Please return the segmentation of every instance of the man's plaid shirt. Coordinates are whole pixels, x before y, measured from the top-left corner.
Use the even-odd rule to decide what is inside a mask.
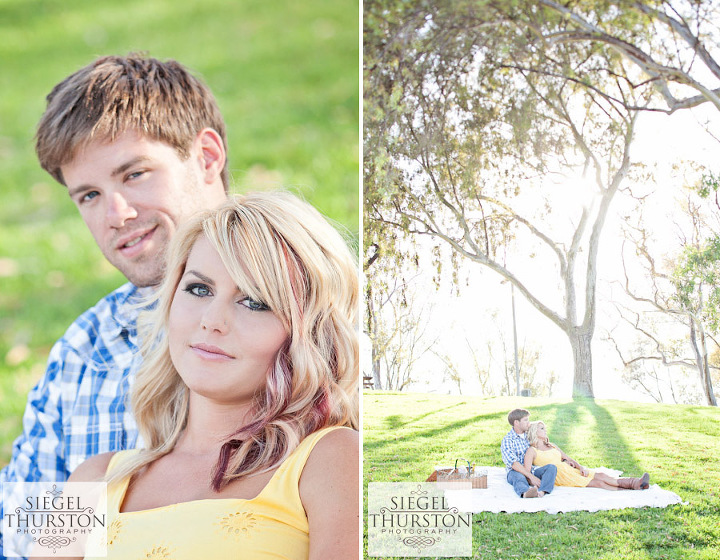
[[[65,481],[75,468],[88,457],[105,452],[133,448],[137,441],[137,428],[126,399],[140,361],[137,344],[137,318],[148,289],[139,289],[129,282],[110,294],[78,318],[51,350],[45,375],[29,395],[23,418],[23,434],[14,442],[11,462],[0,473],[0,482]]]
[[[510,471],[514,462],[524,464],[524,457],[529,445],[524,435],[518,434],[512,429],[504,437],[501,444],[501,452],[503,461],[506,466],[506,473]],[[534,473],[536,466],[531,466],[531,472]]]

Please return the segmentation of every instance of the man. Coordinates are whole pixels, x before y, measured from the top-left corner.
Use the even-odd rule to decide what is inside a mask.
[[[554,464],[541,467],[532,467],[528,470],[524,465],[524,458],[529,445],[524,435],[530,424],[529,418],[530,414],[526,409],[514,409],[508,415],[508,421],[512,428],[504,437],[501,444],[501,450],[502,458],[506,466],[507,480],[513,487],[516,493],[523,498],[542,497],[552,491],[557,472],[557,468]]]
[[[135,446],[138,431],[125,402],[138,365],[137,319],[143,300],[162,279],[165,248],[179,225],[198,211],[218,206],[227,196],[228,178],[224,121],[209,89],[175,61],[164,62],[138,55],[102,57],[63,80],[51,92],[37,131],[36,149],[41,166],[66,188],[105,257],[130,280],[79,317],[51,350],[45,375],[30,393],[23,419],[23,433],[14,443],[11,462],[0,474],[0,482],[63,481],[88,456]]]

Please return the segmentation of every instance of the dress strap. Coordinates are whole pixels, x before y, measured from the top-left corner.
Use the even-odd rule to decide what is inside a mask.
[[[283,465],[287,468],[296,468],[299,466],[301,472],[304,467],[310,454],[318,442],[328,433],[340,429],[352,429],[342,426],[330,426],[312,433],[302,440],[296,448],[284,462]]]
[[[108,512],[119,512],[120,507],[124,498],[130,481],[129,477],[108,486],[107,494]],[[140,449],[133,449],[120,451],[114,454],[109,463],[106,472],[106,477],[118,466],[123,462],[133,457],[139,453]]]

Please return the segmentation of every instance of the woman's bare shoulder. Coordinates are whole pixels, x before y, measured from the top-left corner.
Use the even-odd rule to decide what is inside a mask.
[[[316,443],[307,460],[301,479],[311,479],[318,478],[318,482],[330,472],[334,472],[337,469],[352,469],[357,470],[359,462],[360,446],[360,439],[358,431],[348,428],[334,430],[326,434]]]
[[[104,478],[109,464],[116,452],[107,452],[89,458],[78,466],[69,479],[74,482],[90,482],[99,481]]]
[[[328,453],[336,453],[343,450],[359,450],[360,443],[359,432],[350,428],[345,427],[333,430],[324,435],[316,444],[311,454],[317,453],[321,454]]]
[[[358,431],[347,429],[338,429],[325,434],[317,443],[311,452],[300,479],[299,487],[301,500],[307,516],[310,534],[310,558],[356,558],[359,547],[359,524],[360,498],[359,493],[360,439]]]

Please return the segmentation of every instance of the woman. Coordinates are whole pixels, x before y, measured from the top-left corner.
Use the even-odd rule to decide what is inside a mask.
[[[549,442],[544,423],[540,421],[531,422],[526,434],[527,439],[530,446],[526,453],[524,461],[525,467],[529,469],[531,465],[542,466],[549,464],[553,464],[557,467],[556,486],[582,487],[591,487],[609,490],[631,489],[636,490],[649,488],[649,474],[645,472],[642,478],[614,478],[602,473],[597,473],[584,467],[569,457],[554,444]]]
[[[145,319],[144,360],[132,393],[132,405],[146,449],[94,456],[79,467],[70,480],[108,479],[108,557],[112,559],[138,558],[187,559],[283,558],[296,559],[356,558],[358,553],[358,477],[359,463],[358,414],[358,344],[355,324],[358,305],[357,265],[341,236],[309,205],[286,193],[259,193],[232,199],[216,210],[199,215],[176,234],[169,249],[166,277],[156,293],[156,306]]]

